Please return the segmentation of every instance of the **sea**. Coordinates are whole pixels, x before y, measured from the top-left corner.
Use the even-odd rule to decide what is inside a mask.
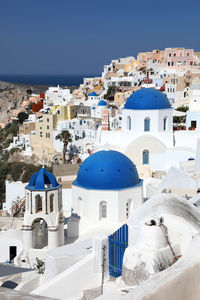
[[[83,84],[83,78],[93,77],[97,77],[101,75],[97,74],[81,74],[73,75],[67,74],[69,75],[0,75],[0,81],[4,81],[6,82],[23,84],[53,86],[58,86],[56,85],[65,86],[79,86],[82,82]]]

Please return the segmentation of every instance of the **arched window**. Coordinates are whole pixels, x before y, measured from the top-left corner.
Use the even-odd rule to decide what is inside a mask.
[[[127,129],[130,130],[131,130],[131,117],[129,115],[127,118]]]
[[[83,201],[81,197],[79,197],[78,200],[78,213],[81,218],[83,214]]]
[[[103,201],[101,201],[99,205],[99,218],[100,220],[104,218],[104,219],[107,218],[107,202]]]
[[[143,163],[144,165],[149,164],[149,151],[148,150],[144,150],[143,153]]]
[[[51,194],[50,197],[50,212],[53,212],[54,210],[54,194]]]
[[[36,213],[42,211],[42,197],[38,194],[37,196],[36,194],[35,201],[35,209]]]
[[[165,117],[163,123],[163,130],[166,131],[167,129],[167,117]]]
[[[150,118],[145,118],[144,123],[144,131],[150,131]]]

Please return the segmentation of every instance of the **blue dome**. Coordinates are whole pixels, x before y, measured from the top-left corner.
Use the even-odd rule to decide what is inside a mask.
[[[138,176],[137,170],[135,166],[129,158],[123,154],[116,151],[111,150],[107,151],[100,151],[95,153],[87,158],[82,164],[78,172],[76,180],[73,183],[73,185],[88,189],[97,190],[118,190],[133,187],[142,182]]]
[[[41,190],[54,189],[60,186],[56,180],[55,176],[51,173],[46,171],[45,168],[41,168],[40,170],[31,176],[29,183],[26,187],[27,189],[34,190]]]
[[[106,106],[107,105],[107,101],[103,100],[101,100],[98,102],[98,106]]]
[[[97,96],[97,95],[94,91],[90,93],[89,96]]]
[[[171,108],[169,101],[166,95],[161,92],[161,91],[151,88],[142,88],[131,95],[126,102],[124,109],[142,110],[159,109],[167,109]]]

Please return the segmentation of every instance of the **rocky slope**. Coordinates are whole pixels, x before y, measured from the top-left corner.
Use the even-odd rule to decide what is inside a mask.
[[[0,123],[5,121],[10,115],[11,111],[20,107],[23,101],[28,99],[27,98],[31,95],[27,93],[30,90],[34,93],[38,94],[45,91],[48,87],[44,86],[39,86],[23,85],[11,83],[0,81]]]

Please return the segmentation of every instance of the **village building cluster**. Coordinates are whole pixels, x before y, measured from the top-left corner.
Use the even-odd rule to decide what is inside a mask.
[[[43,167],[34,174],[26,184],[19,182],[6,182],[6,200],[2,210],[0,240],[0,262],[6,262],[16,266],[15,273],[7,266],[12,275],[16,293],[24,293],[58,299],[163,299],[163,293],[166,299],[198,299],[199,288],[200,210],[200,54],[192,49],[176,48],[139,53],[137,57],[119,58],[104,66],[102,77],[85,78],[80,87],[73,91],[63,87],[49,87],[45,94],[32,96],[32,113],[19,129],[19,133],[5,151],[9,151],[15,147],[24,147],[24,156],[36,159]],[[48,172],[44,166],[53,164],[53,172]],[[2,280],[5,285],[9,278]]]

